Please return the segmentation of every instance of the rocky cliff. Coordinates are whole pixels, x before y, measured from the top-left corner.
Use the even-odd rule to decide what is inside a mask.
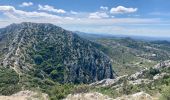
[[[111,65],[110,58],[102,52],[97,49],[93,44],[93,43],[85,39],[83,39],[78,36],[70,31],[65,30],[60,27],[50,24],[45,24],[41,23],[41,24],[25,22],[20,24],[12,24],[4,28],[0,29],[0,58],[1,66],[14,69],[18,74],[29,74],[30,70],[36,77],[42,78],[49,77],[55,81],[65,83],[69,82],[74,83],[89,83],[107,78],[114,78],[114,73]]]

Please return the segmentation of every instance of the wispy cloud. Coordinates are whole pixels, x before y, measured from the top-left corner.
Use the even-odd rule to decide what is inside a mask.
[[[39,9],[37,10],[47,11],[57,13],[66,13],[66,11],[62,9],[56,9],[52,6],[48,5],[39,5],[41,4],[38,5]]]
[[[95,19],[108,18],[109,16],[107,13],[103,12],[93,12],[95,13],[90,13],[89,16],[89,18],[94,19]]]
[[[76,12],[72,10],[71,9],[70,13],[76,15],[79,13],[77,12]]]
[[[149,13],[149,15],[160,16],[170,16],[170,12],[153,12]]]
[[[20,5],[18,6],[22,7],[26,7],[31,6],[34,4],[31,2],[24,2]]]

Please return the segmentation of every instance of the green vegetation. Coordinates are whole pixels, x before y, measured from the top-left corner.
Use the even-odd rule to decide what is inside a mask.
[[[48,90],[51,100],[58,100],[62,99],[68,95],[69,94],[70,94],[74,87],[74,85],[68,84],[61,85],[60,84],[56,85],[50,88],[52,89],[49,91]]]
[[[22,89],[27,90],[38,91],[49,94],[50,100],[60,100],[66,97],[68,94],[83,93],[89,92],[91,89],[91,87],[87,85],[83,84],[79,84],[75,85],[76,84],[72,84],[64,83],[66,84],[61,84],[57,82],[50,78],[52,77],[47,78],[47,75],[46,78],[42,78],[33,76],[34,74],[34,72],[33,71],[31,75],[23,74],[20,77],[20,82],[18,76],[15,72],[15,71],[8,69],[4,69],[0,70],[1,73],[0,74],[0,93],[3,95],[10,95],[14,93],[18,92]],[[57,71],[51,71],[54,72],[54,76],[56,72]]]
[[[77,85],[69,84],[64,84],[62,85],[56,85],[53,87],[52,88],[51,92],[50,90],[49,92],[51,99],[51,100],[55,100],[62,99],[68,95],[69,94],[81,93],[85,93],[90,91],[90,87],[86,85],[81,84]]]
[[[21,90],[21,88],[19,84],[18,85],[19,80],[19,76],[18,75],[14,70],[10,69],[2,68],[0,66],[0,95],[10,95],[17,92]]]
[[[73,89],[74,90],[75,85],[69,84],[62,84],[55,82],[50,78],[40,79],[42,78],[35,77],[28,75],[22,75],[19,83],[22,88],[26,90],[39,91],[44,92],[42,93],[47,93],[49,96],[51,100],[59,100],[65,97],[69,94],[72,93]]]
[[[69,94],[80,93],[84,93],[89,92],[90,88],[89,86],[81,84],[77,85],[71,84],[62,84],[54,82],[53,82],[50,80],[46,80],[40,81],[39,79],[39,82],[34,82],[29,84],[29,87],[27,87],[30,91],[30,89],[34,91],[35,90],[37,91],[38,90],[48,94],[51,100],[60,100],[64,98]],[[37,88],[38,86],[39,88],[39,89]]]
[[[34,75],[32,76],[37,77],[42,79],[43,78],[49,78],[56,82],[58,82],[63,83],[64,81],[65,69],[63,68],[66,68],[62,65],[63,61],[62,63],[63,56],[60,51],[60,46],[55,43],[51,43],[51,44],[46,43],[46,41],[41,41],[41,43],[40,41],[36,47],[37,50],[35,50],[32,48],[30,48],[29,52],[28,50],[28,54],[30,54],[31,58],[33,58],[35,64],[34,68],[35,68],[33,72]]]

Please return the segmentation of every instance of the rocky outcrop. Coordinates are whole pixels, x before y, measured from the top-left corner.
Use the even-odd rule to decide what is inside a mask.
[[[154,68],[159,69],[167,67],[167,68],[170,67],[170,60],[165,60],[167,61],[163,61],[154,66]]]
[[[160,74],[156,74],[153,78],[155,80],[161,79],[166,76],[170,76],[170,74],[168,73],[158,73]]]
[[[91,86],[98,86],[103,87],[110,86],[117,85],[118,82],[122,79],[127,77],[127,75],[123,75],[125,76],[121,76],[114,79],[104,79],[100,81],[99,81],[89,84]],[[121,85],[120,83],[119,85]]]
[[[153,80],[145,79],[136,79],[138,80],[129,81],[129,84],[135,85],[144,84],[150,84],[148,83],[153,82]]]
[[[0,48],[1,46],[0,53],[0,61],[2,66],[12,68],[19,74],[26,73],[33,70],[34,71],[38,70],[36,73],[38,77],[42,77],[47,76],[51,77],[54,80],[59,82],[84,83],[89,83],[107,78],[114,78],[114,73],[111,65],[110,58],[102,52],[97,49],[93,44],[93,43],[85,39],[83,39],[78,36],[70,31],[65,30],[61,28],[51,24],[43,24],[31,23],[27,22],[25,23],[17,24],[13,24],[2,29],[0,29]]]
[[[147,69],[144,69],[129,76],[128,79],[131,80],[136,80],[144,76],[144,74],[147,70],[148,71],[150,70],[146,68]]]

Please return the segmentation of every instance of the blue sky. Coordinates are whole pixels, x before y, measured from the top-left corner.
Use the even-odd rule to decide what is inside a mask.
[[[29,21],[30,22],[34,22],[41,23],[39,22],[47,23],[51,23],[62,27],[68,30],[74,31],[78,31],[92,33],[113,34],[136,35],[149,36],[170,37],[170,0],[0,0],[0,27],[3,27],[12,23],[17,23]]]

